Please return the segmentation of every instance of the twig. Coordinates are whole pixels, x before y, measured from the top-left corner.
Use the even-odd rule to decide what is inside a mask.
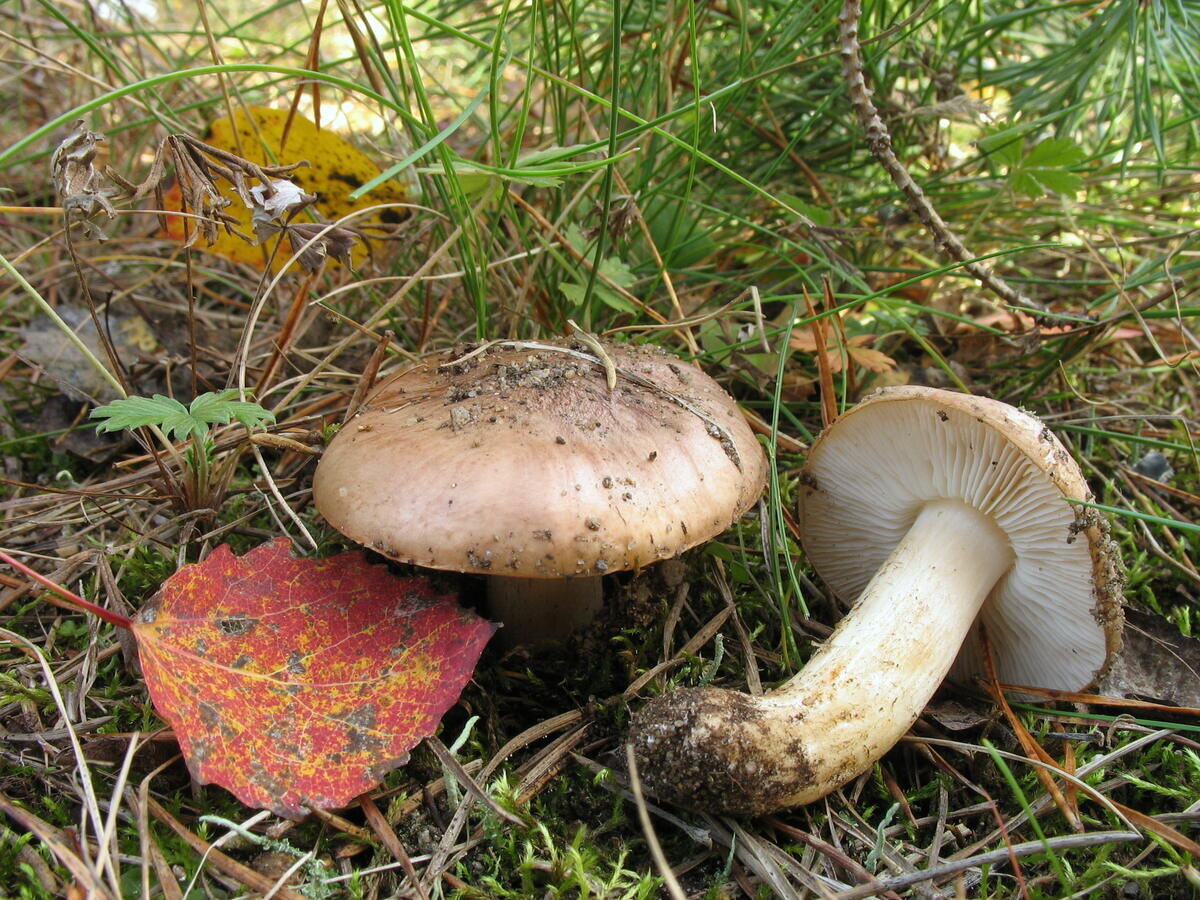
[[[263,894],[262,900],[272,900],[283,888],[301,868],[309,864],[311,860],[315,858],[315,851],[309,851],[300,857],[286,870],[278,877],[272,886],[267,892]]]
[[[520,779],[517,788],[516,799],[519,804],[528,805],[565,768],[576,747],[584,741],[591,729],[590,722],[586,721],[578,727],[560,736],[515,770]]]
[[[663,879],[667,891],[674,900],[683,900],[687,897],[674,874],[659,842],[651,820],[641,786],[641,782],[638,772],[633,745],[628,742],[625,746],[625,753],[631,787],[639,821],[655,866]]]
[[[10,556],[7,552],[0,550],[0,560],[10,565],[68,602],[48,601],[55,605],[76,612],[82,611],[90,613],[116,627],[128,630],[132,627],[132,619],[94,604],[71,592]]]
[[[121,799],[125,792],[132,763],[138,749],[141,731],[134,731],[130,737],[120,770],[112,789],[103,832],[97,836],[97,842],[101,848],[110,846],[117,848],[116,835],[117,821],[121,806]],[[118,856],[114,852],[113,877],[120,882],[120,875],[116,868]],[[103,872],[98,864],[94,869],[97,879],[102,878]]]
[[[840,54],[843,62],[842,74],[853,106],[866,135],[867,146],[906,198],[910,206],[933,236],[937,244],[954,259],[963,264],[964,269],[1007,303],[1039,312],[1046,312],[1043,305],[1021,294],[974,256],[951,230],[894,152],[889,132],[872,101],[870,88],[866,85],[858,30],[862,9],[861,0],[844,0],[839,17]]]
[[[428,895],[420,881],[410,857],[389,822],[369,795],[365,794],[359,798],[359,804],[363,811],[367,822],[380,840],[400,863],[410,881],[420,900],[429,900]]]
[[[1021,857],[1043,853],[1048,849],[1061,850],[1093,846],[1104,843],[1142,840],[1143,836],[1135,831],[1107,831],[1062,836],[1016,844],[968,858],[946,862],[938,867],[896,876],[839,893],[838,900],[855,900],[872,896],[881,890],[895,890],[908,887],[925,881],[943,878],[966,869],[1003,863],[1013,856]]]
[[[745,662],[744,666],[748,692],[753,696],[761,696],[763,692],[761,679],[750,636],[737,613],[736,604],[723,567],[719,558],[711,558],[710,563],[714,583],[726,607],[734,609],[730,619],[739,641]]]
[[[319,268],[306,273],[301,283],[296,289],[287,315],[279,332],[272,341],[272,352],[266,364],[261,367],[255,392],[259,397],[271,393],[270,382],[285,355],[290,349],[296,337],[296,330],[301,315],[308,306],[307,297],[319,273]],[[193,374],[196,365],[193,361]]]
[[[87,889],[94,898],[105,898],[111,896],[101,881],[98,880],[91,870],[71,849],[70,843],[60,830],[12,802],[4,793],[0,792],[0,813],[6,814],[23,830],[36,836],[51,852],[60,864],[64,866],[76,880],[78,885]]]
[[[607,390],[610,394],[616,389],[617,375],[615,364],[599,339],[592,333],[582,328],[572,320],[568,318],[567,323],[571,327],[574,338],[588,347],[596,356],[604,367]]]
[[[68,207],[64,212],[64,223],[63,232],[68,252],[81,294],[85,301],[98,340],[105,355],[108,359],[109,367],[113,375],[122,385],[122,396],[126,396],[128,387],[125,372],[107,326],[108,312],[107,307],[105,313],[105,321],[102,321],[87,279],[84,274],[74,242],[71,217],[72,210]],[[79,216],[80,222],[86,217]]]
[[[622,698],[632,698],[644,687],[664,672],[682,663],[689,655],[693,655],[713,638],[724,624],[735,612],[735,606],[724,606],[697,632],[686,642],[672,658],[652,666],[632,681],[622,694]]]
[[[980,635],[983,653],[983,663],[986,676],[985,686],[1007,719],[1026,755],[1038,759],[1055,769],[1062,769],[1057,761],[1037,743],[1015,714],[998,684],[998,678],[986,630],[981,624]],[[1035,773],[1072,829],[1077,832],[1082,832],[1084,828],[1077,809],[1069,803],[1053,779],[1048,768],[1036,767]]]
[[[85,803],[86,822],[90,821],[98,843],[96,866],[92,873],[96,882],[101,885],[106,869],[118,894],[119,881],[113,860],[116,854],[115,848],[107,848],[102,842],[105,836],[105,829],[87,758],[72,722],[53,671],[44,653],[27,638],[0,627],[0,639],[7,641],[33,657],[40,667],[46,680],[46,685],[53,698],[56,708],[66,727],[75,759],[77,776],[82,786]],[[85,851],[83,862],[87,862],[87,838],[81,838],[81,844]],[[106,849],[112,849],[112,855],[106,854]]]
[[[631,802],[635,799],[628,780],[618,770],[605,766],[594,760],[573,752],[572,757],[575,762],[596,776],[595,781],[597,785],[613,794]],[[713,836],[707,829],[690,824],[650,801],[643,801],[648,812],[658,817],[679,830],[691,840],[702,847],[711,850],[714,846]]]
[[[798,865],[795,860],[774,845],[759,838],[741,826],[733,819],[725,819],[732,832],[732,845],[737,858],[769,887],[774,895],[782,900],[801,900],[801,894],[794,889],[785,877],[788,872],[805,888],[824,900],[831,900],[835,897],[834,890],[841,889],[843,885]]]
[[[1003,690],[1030,694],[1061,703],[1080,703],[1118,708],[1125,708],[1183,716],[1200,716],[1200,708],[1176,706],[1156,703],[1129,698],[1112,697],[1083,692],[1073,692],[1000,682],[997,686]]]
[[[496,752],[483,768],[479,777],[484,780],[491,776],[503,763],[513,753],[554,733],[571,727],[584,720],[584,712],[578,709],[572,709],[532,726],[507,742]]]
[[[794,840],[798,840],[825,856],[850,873],[861,882],[863,886],[872,888],[882,896],[888,897],[892,900],[900,900],[895,892],[884,889],[877,878],[840,849],[814,835],[792,826],[776,818],[771,818],[767,820],[770,825]]]
[[[465,770],[462,765],[436,736],[425,738],[425,743],[451,775],[465,787],[468,793],[484,804],[492,813],[502,820],[523,829],[527,825],[522,819],[502,807],[489,795],[475,781]]]
[[[394,338],[394,331],[388,328],[380,337],[350,400],[343,416],[342,425],[346,424],[357,413],[368,393],[373,387],[387,349]]]
[[[1105,808],[1129,828],[1134,828],[1136,824],[1123,814],[1117,804],[1091,785],[1081,779],[1091,770],[1089,766],[1081,766],[1075,776],[1063,771],[1054,764],[1045,763],[1039,758],[1035,758],[993,748],[990,752],[1007,760],[1034,766],[1054,769],[1054,773]],[[968,753],[988,752],[986,748],[958,741],[910,734],[902,738],[903,742],[951,748]]]
[[[147,797],[147,807],[151,815],[166,825],[196,851],[206,856],[217,869],[256,891],[263,892],[271,890],[275,885],[273,880],[238,862],[192,832],[176,819],[154,799]],[[293,890],[279,887],[274,896],[288,900],[305,900],[304,896]]]
[[[286,500],[275,481],[267,464],[257,444],[251,443],[249,448],[257,463],[263,478],[271,494],[282,508],[284,512],[307,541],[311,548],[315,551],[319,549],[318,544],[298,514]],[[265,498],[265,494],[261,495]]]
[[[166,900],[183,900],[183,892],[166,862],[165,858],[149,827],[149,791],[152,780],[183,757],[177,753],[142,778],[135,795],[131,787],[127,787],[127,804],[136,811],[136,822],[142,859],[141,872],[142,897],[150,897],[150,866],[152,865]]]
[[[810,318],[809,324],[816,348],[815,358],[819,375],[822,424],[825,428],[831,425],[838,415],[836,393],[827,352],[828,348],[828,338],[825,330],[827,325],[824,317],[819,314],[810,295],[805,287],[803,292]],[[828,298],[831,287],[827,276],[823,281]]]

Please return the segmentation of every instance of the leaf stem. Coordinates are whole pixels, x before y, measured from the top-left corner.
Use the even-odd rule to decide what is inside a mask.
[[[195,492],[195,499],[199,500],[207,496],[209,481],[210,457],[214,449],[207,436],[208,426],[195,426],[191,432],[191,470],[193,477]]]
[[[132,619],[97,605],[62,587],[14,558],[4,551],[0,549],[0,560],[6,563],[66,600],[72,607],[91,613],[106,622],[120,628],[132,630]]]

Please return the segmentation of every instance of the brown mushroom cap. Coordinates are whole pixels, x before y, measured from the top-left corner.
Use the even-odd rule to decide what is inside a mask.
[[[567,344],[505,342],[468,357],[462,349],[430,357],[382,382],[327,447],[314,477],[314,501],[319,511],[337,530],[391,558],[431,568],[523,577],[593,576],[643,565],[671,556],[718,535],[758,500],[766,478],[766,457],[733,400],[704,372],[656,349],[623,345],[604,345],[618,372],[614,390],[608,391],[605,369],[588,349]]]
[[[951,674],[963,680],[982,673],[979,624],[985,627],[1000,677],[1005,682],[1076,691],[1093,682],[1109,662],[1120,642],[1122,580],[1104,519],[1092,508],[1068,501],[1095,501],[1077,464],[1052,432],[1034,416],[996,400],[926,387],[907,386],[877,390],[837,420],[812,446],[802,478],[799,504],[803,545],[809,561],[839,597],[852,603],[908,530],[923,505],[932,500],[957,500],[987,515],[1006,535],[1016,561],[991,592],[960,652]]]

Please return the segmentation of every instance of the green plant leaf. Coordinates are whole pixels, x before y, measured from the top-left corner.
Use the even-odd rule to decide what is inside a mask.
[[[1015,139],[1010,135],[1003,141],[998,141],[991,145],[991,149],[985,150],[996,162],[1009,168],[1013,169],[1019,166],[1022,158],[1023,142],[1019,139]],[[985,149],[985,142],[980,140],[980,148]]]
[[[1016,142],[993,146],[991,152],[993,158],[1007,165],[1009,184],[1014,191],[1035,199],[1046,193],[1071,194],[1082,186],[1082,176],[1069,170],[1084,160],[1086,155],[1082,148],[1069,139],[1057,138],[1046,138],[1025,153]]]
[[[90,418],[103,420],[95,425],[98,431],[106,432],[138,427],[159,426],[172,440],[179,440],[191,435],[203,437],[211,424],[223,424],[235,420],[249,428],[274,421],[274,415],[256,403],[231,399],[237,396],[237,390],[228,389],[220,392],[210,392],[199,395],[186,408],[179,400],[155,393],[151,398],[131,397],[118,400],[92,410]]]
[[[1045,192],[1037,180],[1029,174],[1018,169],[1009,174],[1009,182],[1012,189],[1015,193],[1023,194],[1032,199],[1042,196]]]
[[[593,295],[618,312],[633,313],[638,308],[626,298],[610,287],[606,281],[621,288],[629,289],[636,281],[636,274],[618,257],[609,256],[601,260],[597,271],[603,278],[596,281],[593,288]],[[559,283],[560,292],[576,305],[582,304],[586,291],[586,276],[581,275],[578,280]],[[577,224],[572,223],[566,230],[564,235],[568,243],[579,253],[586,256],[589,251],[589,242]]]
[[[593,295],[611,308],[619,312],[630,313],[636,312],[636,306],[627,299],[597,280],[593,288]],[[586,285],[571,282],[564,282],[559,285],[560,290],[565,297],[577,306],[583,303],[586,292]]]
[[[695,212],[672,200],[650,199],[643,206],[643,214],[653,240],[663,257],[665,264],[672,268],[686,268],[696,265],[718,251],[719,246],[710,235],[709,230],[697,220]],[[809,211],[803,204],[797,205],[793,196],[783,195],[787,203],[807,215]],[[814,218],[821,224],[826,224],[822,220]]]
[[[130,397],[117,400],[92,410],[89,418],[105,420],[96,424],[96,430],[103,432],[118,431],[127,428],[158,426],[177,439],[191,432],[193,424],[189,409],[177,400],[156,393],[152,398]]]
[[[979,150],[1001,164],[1011,167],[1018,165],[1021,159],[1025,135],[1031,131],[1035,126],[1027,124],[1023,124],[998,130],[986,135],[978,140],[977,145]]]
[[[1083,161],[1085,154],[1082,148],[1069,139],[1059,138],[1048,138],[1041,141],[1026,154],[1022,164],[1024,168],[1032,169],[1053,168],[1064,168],[1076,165]]]
[[[1062,194],[1072,194],[1082,186],[1082,176],[1071,172],[1058,170],[1044,169],[1031,174],[1046,191]]]
[[[216,393],[210,392],[199,395],[192,400],[189,411],[193,419],[208,424],[225,424],[234,419],[247,427],[257,427],[266,422],[275,422],[274,415],[255,402],[234,400],[238,393],[236,389],[229,389]]]

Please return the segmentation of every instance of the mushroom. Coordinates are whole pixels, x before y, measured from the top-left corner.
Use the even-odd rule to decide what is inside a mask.
[[[674,556],[721,533],[757,501],[766,480],[766,457],[733,399],[702,371],[652,347],[513,341],[442,353],[421,361],[381,383],[331,441],[318,466],[313,487],[315,505],[328,522],[344,534],[394,560],[431,568],[488,575],[489,612],[505,624],[507,644],[561,637],[590,621],[602,606],[601,576]]]
[[[828,586],[853,607],[800,673],[761,698],[719,689],[679,689],[649,702],[633,719],[631,736],[640,771],[656,795],[694,808],[738,814],[760,814],[813,801],[867,770],[908,731],[948,672],[963,679],[981,672],[984,632],[1001,681],[1073,691],[1088,686],[1103,672],[1120,641],[1122,588],[1116,553],[1095,510],[1067,501],[1093,499],[1080,470],[1061,444],[1036,417],[994,400],[923,387],[882,388],[837,420],[815,441],[800,480],[800,517],[804,552]]]

